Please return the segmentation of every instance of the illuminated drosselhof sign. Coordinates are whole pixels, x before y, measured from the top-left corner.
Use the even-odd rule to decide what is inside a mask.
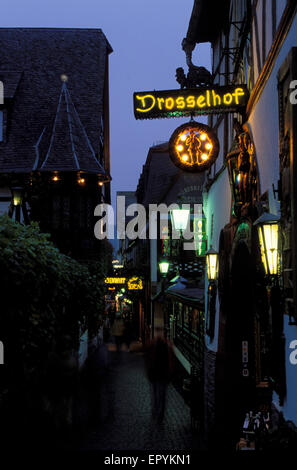
[[[210,87],[201,87],[193,89],[186,89],[159,91],[141,92],[135,92],[133,96],[134,102],[134,114],[136,119],[166,118],[195,115],[220,114],[226,112],[232,112],[239,111],[245,107],[248,101],[249,94],[246,85],[237,85],[219,86],[215,85]]]

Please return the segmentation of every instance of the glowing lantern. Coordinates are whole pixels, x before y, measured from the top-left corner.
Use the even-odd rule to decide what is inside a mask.
[[[166,276],[168,272],[169,268],[169,262],[166,260],[162,260],[159,262],[159,266],[160,272],[162,276]]]
[[[208,278],[209,280],[214,281],[217,279],[218,273],[218,254],[211,246],[206,255],[207,270]]]
[[[258,228],[258,232],[260,247],[262,260],[266,274],[272,276],[277,275],[278,269],[278,249],[279,227],[279,217],[273,214],[265,212],[253,223]]]
[[[176,231],[180,230],[182,231],[186,230],[188,224],[189,214],[190,213],[189,209],[174,209],[170,211],[172,225]]]
[[[58,182],[60,179],[58,175],[59,174],[54,174],[51,179],[53,182]]]
[[[77,180],[80,185],[84,185],[85,183],[85,178],[81,177],[79,177],[78,180]]]
[[[20,206],[22,203],[22,198],[23,188],[21,187],[12,187],[11,190],[12,194],[13,204],[15,206]]]

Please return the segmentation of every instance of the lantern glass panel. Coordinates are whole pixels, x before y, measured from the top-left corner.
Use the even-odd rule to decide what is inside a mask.
[[[175,230],[186,230],[188,224],[189,214],[189,210],[187,209],[175,209],[171,211],[171,218],[172,224]]]
[[[272,276],[273,275],[277,274],[278,262],[278,224],[267,224],[263,225],[263,229],[266,248],[266,255],[268,264],[269,272]]]
[[[211,280],[215,280],[217,276],[217,267],[218,255],[216,254],[208,254],[207,257],[207,268],[208,278]]]
[[[17,206],[21,205],[22,197],[22,188],[14,188],[12,189],[13,199],[13,205],[16,206]]]
[[[159,263],[159,265],[160,273],[163,274],[163,275],[168,273],[169,266],[169,262],[165,261],[163,261]]]

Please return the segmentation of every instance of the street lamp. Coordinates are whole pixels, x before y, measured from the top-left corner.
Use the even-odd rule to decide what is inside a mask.
[[[218,254],[210,245],[210,249],[206,252],[206,256],[207,270],[208,278],[210,281],[214,281],[217,279],[218,273]]]
[[[22,203],[22,194],[23,188],[21,187],[12,187],[11,190],[12,194],[13,204],[15,206],[20,206]]]
[[[212,339],[214,335],[215,325],[216,299],[217,287],[216,282],[218,275],[218,253],[210,245],[210,249],[206,253],[206,257],[207,271],[209,283],[208,288],[208,297],[206,325],[206,332]]]
[[[162,307],[164,318],[164,334],[168,334],[167,333],[169,329],[167,323],[166,312],[164,300],[164,295],[166,279],[165,279],[169,270],[169,267],[170,263],[166,259],[162,259],[159,263],[159,267],[160,273],[162,277],[161,282],[161,301],[163,305],[163,309]]]
[[[174,209],[170,211],[172,225],[176,231],[182,231],[186,230],[188,223],[190,211],[189,209],[182,209],[178,208],[180,209]]]
[[[265,211],[253,224],[257,228],[258,232],[261,256],[267,278],[267,297],[269,313],[271,348],[270,350],[272,366],[271,367],[272,379],[278,392],[280,405],[283,405],[284,398],[286,391],[283,370],[285,358],[285,338],[283,328],[283,315],[282,294],[279,283],[278,276],[279,246],[279,217]],[[277,360],[275,360],[275,352],[277,352]],[[278,359],[282,357],[281,361]]]
[[[164,277],[166,277],[167,274],[169,269],[169,262],[166,260],[161,260],[159,263],[159,267],[161,275]]]
[[[18,222],[22,221],[21,220],[21,210],[23,194],[23,188],[19,186],[15,186],[11,187],[12,198],[12,202],[11,217],[15,219]]]
[[[266,275],[271,276],[276,276],[278,272],[278,249],[279,227],[279,217],[273,214],[265,212],[255,221],[253,225],[257,227],[258,231],[259,240],[262,260],[264,267]]]

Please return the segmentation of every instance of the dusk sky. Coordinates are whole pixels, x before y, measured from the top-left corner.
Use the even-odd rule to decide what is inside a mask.
[[[139,176],[150,146],[169,139],[171,134],[176,127],[187,120],[183,118],[136,121],[133,112],[133,92],[180,88],[175,79],[175,69],[180,66],[187,70],[185,55],[181,48],[181,43],[186,34],[194,0],[43,0],[3,0],[1,4],[1,27],[54,27],[101,28],[113,48],[113,52],[110,56],[110,122],[112,193],[114,201],[116,191],[135,190]],[[193,62],[198,65],[202,65],[210,69],[210,49],[208,44],[196,46],[193,56]]]

